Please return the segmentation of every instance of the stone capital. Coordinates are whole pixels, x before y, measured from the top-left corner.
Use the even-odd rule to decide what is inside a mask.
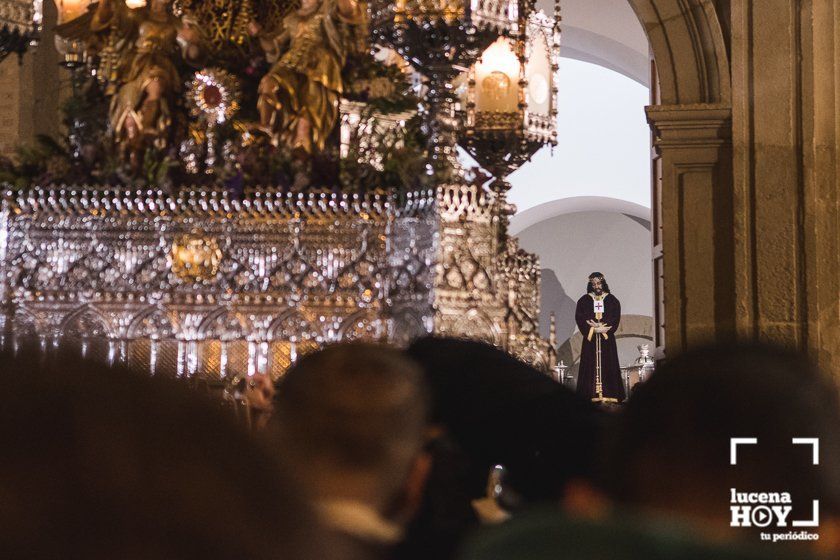
[[[646,107],[647,119],[654,133],[654,146],[659,149],[676,148],[717,148],[730,142],[732,133],[732,106],[721,104],[691,104],[689,105],[662,105]]]

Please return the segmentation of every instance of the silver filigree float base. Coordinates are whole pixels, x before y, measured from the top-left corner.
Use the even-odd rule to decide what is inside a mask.
[[[15,346],[24,338],[36,338],[44,349],[66,345],[89,357],[158,374],[217,378],[265,373],[278,377],[303,353],[327,343],[356,339],[383,340],[401,345],[426,333],[481,339],[502,348],[547,372],[556,364],[555,344],[539,337],[539,262],[503,233],[509,209],[501,198],[477,185],[462,185],[406,195],[378,192],[362,196],[321,192],[302,194],[265,190],[252,190],[241,200],[232,199],[225,190],[199,189],[172,196],[158,190],[133,191],[84,188],[37,189],[5,192],[0,213],[0,301],[0,345]]]
[[[325,343],[360,338],[401,342],[432,330],[433,316],[431,299],[434,222],[431,193],[411,194],[398,204],[395,196],[382,193],[359,196],[328,193],[295,194],[264,190],[252,192],[239,202],[219,190],[196,190],[174,197],[155,190],[136,191],[64,188],[5,192],[0,220],[0,255],[3,265],[2,301],[5,345],[28,336],[37,336],[43,346],[72,345],[85,355],[155,373],[220,376],[260,373],[280,374],[302,353]]]

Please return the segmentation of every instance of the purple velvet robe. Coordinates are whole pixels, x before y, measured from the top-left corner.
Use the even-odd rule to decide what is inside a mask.
[[[612,398],[622,402],[626,397],[619,364],[615,334],[620,322],[621,314],[621,308],[619,300],[610,293],[604,299],[604,312],[601,321],[611,327],[605,340],[601,334],[593,333],[591,340],[586,340],[591,327],[587,324],[587,320],[595,320],[594,300],[588,293],[577,301],[575,319],[583,338],[578,374],[577,393],[585,398],[590,399],[597,397],[596,388],[596,342],[595,337],[601,337],[601,357],[602,393],[604,398]]]

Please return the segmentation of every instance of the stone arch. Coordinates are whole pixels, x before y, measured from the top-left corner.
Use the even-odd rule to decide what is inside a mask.
[[[675,355],[691,346],[718,339],[730,339],[736,332],[737,246],[732,236],[740,226],[737,221],[738,200],[733,177],[732,122],[732,84],[727,37],[730,31],[726,13],[717,11],[721,0],[628,0],[645,29],[658,75],[657,83],[652,85],[656,104],[646,109],[655,151],[652,192],[654,293],[655,297],[655,356]]]
[[[732,82],[729,37],[731,31],[728,6],[721,0],[627,0],[645,31],[658,78],[651,86],[655,104],[645,109],[654,144],[652,197],[653,271],[655,300],[655,356],[674,355],[693,345],[716,339],[729,340],[744,326],[736,314],[742,291],[751,298],[745,275],[738,268],[745,268],[751,257],[749,245],[740,241],[750,234],[744,220],[749,214],[749,193],[733,181],[732,118]]]
[[[533,225],[557,216],[580,212],[607,212],[625,214],[642,220],[651,221],[651,209],[632,202],[616,198],[601,196],[577,196],[557,199],[527,209],[512,217],[510,223],[510,233],[515,235]]]
[[[730,103],[731,98],[731,82],[728,51],[722,21],[712,0],[628,0],[645,29],[658,70],[661,105],[710,104]]]

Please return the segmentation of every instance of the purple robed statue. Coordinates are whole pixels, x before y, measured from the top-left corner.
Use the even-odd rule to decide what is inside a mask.
[[[577,325],[583,337],[578,374],[577,394],[596,402],[622,402],[626,396],[621,377],[615,334],[620,322],[621,314],[620,302],[615,296],[609,293],[609,288],[603,275],[597,271],[588,276],[587,293],[578,300],[575,317]]]

